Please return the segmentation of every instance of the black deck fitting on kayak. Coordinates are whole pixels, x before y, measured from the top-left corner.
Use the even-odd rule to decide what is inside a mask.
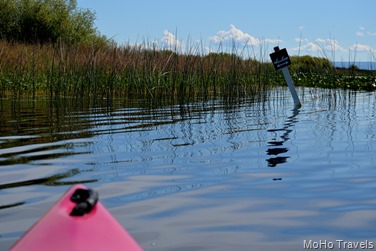
[[[70,214],[72,216],[82,216],[88,213],[90,213],[98,201],[99,196],[97,192],[91,189],[77,189],[73,194],[70,199],[71,201],[76,203],[77,204],[73,209]]]

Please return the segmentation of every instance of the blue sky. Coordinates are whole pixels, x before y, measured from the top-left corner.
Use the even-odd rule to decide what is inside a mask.
[[[112,38],[119,44],[137,44],[141,43],[154,44],[161,48],[177,47],[182,50],[197,48],[202,52],[224,50],[232,48],[235,43],[238,52],[247,57],[255,57],[260,60],[266,59],[276,45],[287,49],[290,55],[308,55],[326,57],[331,60],[348,62],[357,61],[376,61],[376,0],[370,0],[261,0],[257,1],[249,0],[187,0],[183,1],[175,0],[138,0],[134,1],[122,0],[78,0],[79,8],[88,8],[96,13],[96,25],[100,33]]]

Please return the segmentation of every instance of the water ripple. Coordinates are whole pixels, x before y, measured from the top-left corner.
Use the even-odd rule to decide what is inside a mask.
[[[248,247],[256,243],[259,247],[267,243],[276,243],[272,250],[284,245],[292,250],[302,246],[300,240],[329,237],[352,240],[376,236],[372,223],[376,222],[374,214],[376,199],[374,195],[376,171],[376,136],[376,95],[371,93],[305,88],[298,89],[304,107],[294,110],[289,92],[284,88],[277,88],[268,94],[268,99],[261,102],[248,98],[198,100],[181,104],[175,103],[153,106],[141,100],[113,100],[110,106],[83,102],[79,105],[71,101],[27,100],[2,100],[0,116],[0,221],[0,236],[12,242],[26,230],[25,219],[31,223],[40,216],[33,208],[46,208],[71,184],[86,183],[100,191],[102,201],[115,215],[125,227],[129,228],[145,248],[166,250],[186,248],[193,238],[199,247],[218,247],[215,243],[225,246],[230,239],[239,244],[230,248]]]

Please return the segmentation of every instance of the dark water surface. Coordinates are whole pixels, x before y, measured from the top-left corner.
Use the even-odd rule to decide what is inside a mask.
[[[42,99],[14,101],[4,98],[0,103],[0,250],[7,250],[72,184],[83,183],[99,191],[102,202],[146,250],[304,250],[304,240],[326,241],[338,244],[337,240],[350,241],[367,241],[376,244],[376,93],[315,89],[298,89],[304,107],[294,110],[290,94],[285,88],[272,90],[265,101],[244,98],[231,100],[215,99],[157,106],[141,100],[115,100],[104,104]]]

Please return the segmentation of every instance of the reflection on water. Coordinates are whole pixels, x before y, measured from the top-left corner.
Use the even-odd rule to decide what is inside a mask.
[[[274,138],[270,141],[268,141],[268,144],[273,147],[267,149],[267,154],[269,155],[275,156],[277,157],[268,158],[267,160],[269,168],[270,167],[275,167],[279,164],[282,164],[286,162],[289,157],[287,156],[277,156],[288,152],[288,148],[282,147],[286,141],[290,139],[289,135],[293,130],[291,129],[298,120],[296,118],[299,113],[299,108],[295,107],[292,111],[293,113],[291,116],[287,117],[286,121],[281,129],[268,129],[267,131],[272,133]],[[279,137],[278,133],[283,133]]]
[[[376,122],[376,95],[371,93],[303,88],[298,90],[304,107],[292,110],[293,104],[288,90],[280,87],[267,94],[264,101],[247,98],[197,100],[181,103],[170,102],[155,104],[139,99],[128,100],[120,99],[85,102],[66,99],[52,101],[48,99],[24,100],[0,100],[0,235],[0,250],[6,249],[73,183],[86,183],[99,191],[101,199],[123,226],[129,230],[146,250],[301,250],[304,239],[319,239],[358,241],[376,241],[375,221],[376,198],[372,192],[376,187]]]

